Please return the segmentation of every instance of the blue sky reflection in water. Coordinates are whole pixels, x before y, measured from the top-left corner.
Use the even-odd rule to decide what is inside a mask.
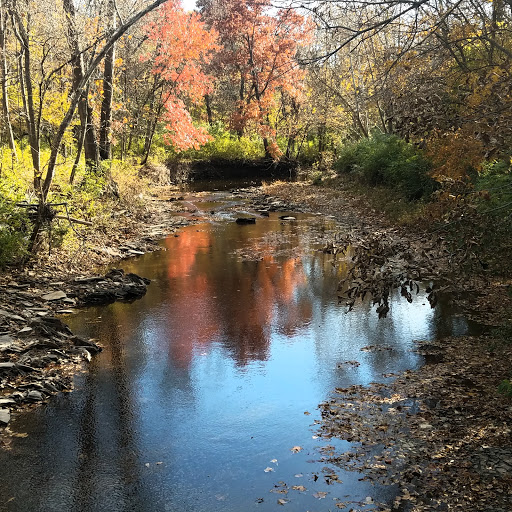
[[[278,508],[278,499],[286,499],[288,511],[326,511],[335,509],[334,497],[346,502],[372,497],[377,501],[387,499],[393,492],[358,480],[363,475],[336,470],[343,484],[327,485],[324,481],[318,448],[327,444],[348,448],[348,443],[314,439],[318,403],[327,399],[334,388],[385,380],[384,374],[418,366],[422,358],[411,351],[414,340],[466,330],[465,321],[439,308],[433,312],[420,295],[412,304],[394,300],[390,317],[381,321],[367,303],[348,314],[337,302],[336,287],[344,266],[337,270],[331,264],[331,257],[315,250],[311,235],[323,221],[311,216],[300,216],[297,222],[281,222],[275,213],[268,219],[261,219],[253,226],[240,226],[230,222],[190,227],[165,241],[166,252],[153,253],[124,264],[125,269],[153,279],[148,294],[138,302],[90,309],[67,319],[76,333],[100,339],[106,349],[77,380],[76,391],[53,399],[48,406],[22,416],[13,423],[13,430],[30,433],[26,439],[16,439],[10,452],[0,453],[0,465],[11,469],[0,476],[2,503],[12,498],[8,510],[53,511],[83,510],[134,511],[269,511]],[[367,345],[385,345],[393,349],[371,352],[359,350]],[[284,481],[290,490],[287,495],[269,492]],[[329,493],[322,500],[312,497],[318,490]],[[291,490],[293,485],[303,485],[308,491]],[[359,367],[339,363],[357,360]],[[295,445],[303,448],[298,454],[290,451]],[[277,245],[280,256],[271,255]]]

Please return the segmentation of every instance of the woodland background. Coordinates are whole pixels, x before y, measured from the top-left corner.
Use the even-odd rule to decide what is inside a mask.
[[[59,216],[71,216],[100,228],[114,201],[136,212],[142,205],[148,167],[193,160],[243,162],[260,160],[297,166],[316,184],[350,183],[354,192],[372,195],[377,207],[406,225],[426,225],[445,230],[457,248],[466,250],[466,259],[483,271],[507,272],[510,243],[512,124],[512,2],[508,0],[424,0],[342,1],[198,0],[196,12],[186,12],[177,0],[0,0],[0,75],[2,107],[0,121],[0,265],[15,263],[49,242],[45,229]],[[59,222],[51,234],[53,244],[76,244],[76,230],[67,222]]]

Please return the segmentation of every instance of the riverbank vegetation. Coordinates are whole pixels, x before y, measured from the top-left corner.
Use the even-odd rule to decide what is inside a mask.
[[[318,184],[349,187],[353,193],[363,193],[399,222],[444,229],[455,244],[470,246],[483,270],[506,271],[510,237],[512,117],[509,62],[512,56],[511,9],[505,2],[469,0],[439,4],[431,1],[367,3],[354,0],[339,2],[239,1],[198,0],[195,12],[185,11],[177,0],[76,2],[69,0],[5,0],[0,3],[1,160],[0,171],[0,265],[26,260],[27,256],[48,245],[74,240],[76,230],[89,223],[99,230],[98,219],[117,202],[126,201],[122,209],[135,207],[147,175],[141,165],[179,167],[182,162],[249,162],[253,161],[284,162]],[[68,218],[51,232],[52,220],[62,216]]]

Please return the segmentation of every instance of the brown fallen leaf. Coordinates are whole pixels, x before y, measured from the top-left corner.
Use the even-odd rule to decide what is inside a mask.
[[[302,492],[308,490],[302,485],[296,485],[292,486],[293,491],[294,490],[297,490]]]
[[[328,493],[327,492],[319,491],[318,492],[313,494],[313,498],[314,497],[318,499],[324,499]]]
[[[293,453],[297,453],[301,451],[302,449],[302,447],[300,446],[295,446],[291,448],[291,450]]]

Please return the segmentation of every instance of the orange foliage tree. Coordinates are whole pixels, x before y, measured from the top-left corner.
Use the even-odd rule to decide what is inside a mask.
[[[200,4],[202,18],[218,31],[222,47],[216,58],[215,68],[217,73],[229,77],[230,89],[237,92],[230,118],[230,125],[241,135],[248,126],[252,125],[263,139],[266,155],[274,157],[279,156],[279,149],[273,140],[275,133],[270,121],[271,110],[276,104],[276,98],[281,94],[297,98],[303,89],[304,70],[300,68],[296,58],[300,48],[305,46],[312,40],[313,26],[307,18],[290,9],[274,10],[269,0],[243,0],[236,2],[223,2],[219,0],[203,0]]]
[[[146,25],[145,30],[152,49],[144,54],[143,60],[154,62],[152,72],[160,90],[167,131],[163,139],[179,151],[196,148],[212,139],[205,129],[194,125],[188,107],[199,103],[212,87],[212,79],[203,70],[203,66],[210,62],[213,51],[217,48],[216,43],[217,35],[214,30],[206,30],[197,13],[186,13],[177,0],[169,0],[157,13],[154,20]]]

